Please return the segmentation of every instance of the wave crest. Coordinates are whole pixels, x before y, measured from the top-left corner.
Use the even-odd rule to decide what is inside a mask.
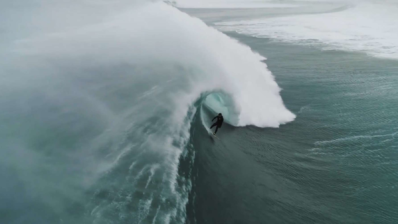
[[[68,223],[86,223],[81,220],[91,220],[96,222],[138,220],[166,223],[184,223],[189,180],[182,180],[178,173],[180,155],[187,147],[191,122],[196,111],[194,104],[205,93],[212,93],[207,97],[216,99],[213,109],[219,111],[220,105],[234,112],[237,126],[251,125],[276,127],[283,123],[293,120],[294,115],[286,109],[279,94],[280,89],[265,64],[261,62],[264,58],[243,45],[216,30],[162,2],[141,3],[120,0],[115,7],[90,1],[79,4],[67,1],[60,4],[43,1],[35,19],[44,21],[54,19],[53,12],[59,12],[55,24],[69,24],[54,28],[36,22],[33,28],[28,17],[21,17],[11,34],[0,43],[7,46],[1,54],[6,59],[1,62],[2,94],[8,98],[0,100],[0,106],[4,109],[0,119],[8,127],[0,139],[4,147],[0,157],[9,159],[12,152],[12,160],[3,170],[15,170],[17,179],[25,184],[32,194],[41,195],[37,212],[56,214],[57,220],[47,221],[54,224],[61,217]],[[72,217],[64,212],[74,204],[64,198],[74,198],[88,210]],[[19,154],[13,147],[17,143],[24,146]],[[16,195],[24,195],[11,188],[6,190]],[[41,182],[40,189],[36,189],[31,183]],[[20,33],[19,27],[31,27]],[[22,163],[31,153],[29,163]],[[45,192],[57,192],[56,197]],[[61,181],[69,184],[54,185]],[[51,166],[42,161],[52,161]],[[7,15],[19,15],[18,11]],[[92,193],[88,198],[86,192]]]

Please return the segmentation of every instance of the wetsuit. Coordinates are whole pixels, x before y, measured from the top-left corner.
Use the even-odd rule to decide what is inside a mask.
[[[222,125],[223,121],[223,117],[222,115],[218,115],[211,120],[214,121],[217,117],[217,121],[213,124],[212,125],[210,128],[211,130],[215,125],[216,127],[214,134],[216,134],[218,130],[218,127],[219,129]]]

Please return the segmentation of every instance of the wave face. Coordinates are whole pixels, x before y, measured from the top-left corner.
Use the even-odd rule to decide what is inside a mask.
[[[260,127],[276,127],[294,119],[294,115],[286,109],[279,94],[280,89],[263,62],[264,58],[218,31],[162,2],[121,1],[116,2],[70,1],[32,1],[29,5],[18,1],[11,3],[1,3],[2,30],[6,34],[0,39],[2,48],[0,70],[1,84],[0,113],[2,149],[0,153],[0,178],[7,181],[2,187],[0,204],[8,215],[0,219],[1,223],[27,222],[40,223],[184,223],[186,216],[186,206],[190,189],[190,173],[179,173],[180,157],[189,159],[193,156],[190,150],[190,126],[199,105],[202,101],[216,112],[221,107],[230,117],[230,124],[237,126],[254,125]],[[207,101],[207,96],[214,100]]]
[[[218,27],[224,31],[234,31],[244,34],[262,38],[270,38],[286,42],[295,43],[312,46],[317,46],[327,50],[341,50],[365,53],[376,57],[398,59],[398,31],[396,27],[398,4],[391,1],[351,1],[343,10],[317,14],[305,15],[298,15],[276,18],[248,20],[244,21],[223,22],[217,23]]]

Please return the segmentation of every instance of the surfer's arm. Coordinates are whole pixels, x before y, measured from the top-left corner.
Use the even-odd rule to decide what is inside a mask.
[[[215,120],[218,116],[215,117],[211,120],[214,121],[214,118]]]

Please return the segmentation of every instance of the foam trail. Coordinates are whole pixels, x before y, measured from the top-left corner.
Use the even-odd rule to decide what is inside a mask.
[[[223,22],[217,24],[220,29],[226,31],[235,31],[244,34],[260,37],[271,38],[288,42],[321,47],[326,50],[339,50],[361,52],[377,57],[398,59],[398,31],[396,28],[398,5],[392,1],[353,1],[345,10],[336,12],[307,15],[295,15],[286,17],[243,21]]]

